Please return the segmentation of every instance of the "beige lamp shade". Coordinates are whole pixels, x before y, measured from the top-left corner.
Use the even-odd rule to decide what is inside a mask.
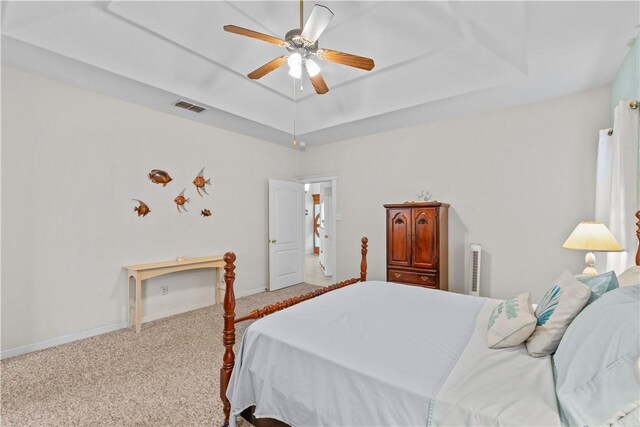
[[[622,251],[622,247],[609,230],[604,223],[600,222],[585,221],[579,223],[575,229],[561,247],[571,249],[595,251],[605,251],[609,252],[618,251]]]

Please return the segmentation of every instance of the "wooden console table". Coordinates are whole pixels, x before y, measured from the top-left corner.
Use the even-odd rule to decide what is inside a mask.
[[[144,280],[155,277],[172,273],[197,269],[205,269],[210,268],[215,270],[214,286],[215,288],[215,303],[221,302],[222,296],[222,268],[225,264],[222,256],[208,256],[210,257],[192,258],[187,258],[181,261],[170,261],[150,263],[126,266],[129,291],[129,314],[128,323],[131,327],[135,322],[136,333],[140,333],[142,322],[142,284]],[[135,293],[133,291],[135,285]]]

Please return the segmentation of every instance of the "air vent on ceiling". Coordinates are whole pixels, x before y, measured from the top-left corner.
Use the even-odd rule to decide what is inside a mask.
[[[197,105],[191,103],[180,99],[173,105],[179,108],[185,109],[196,113],[200,113],[207,110],[207,108]]]

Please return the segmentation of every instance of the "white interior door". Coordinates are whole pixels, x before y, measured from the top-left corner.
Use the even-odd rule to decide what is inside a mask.
[[[275,290],[303,282],[304,224],[304,186],[300,183],[269,179],[269,273],[270,277],[269,290]]]
[[[324,222],[323,244],[324,260],[324,272],[325,276],[334,276],[333,255],[333,247],[332,213],[332,196],[331,187],[324,188],[324,209],[325,213]]]

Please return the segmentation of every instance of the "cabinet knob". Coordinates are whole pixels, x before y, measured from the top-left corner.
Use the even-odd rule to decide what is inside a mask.
[[[420,276],[420,278],[421,280],[426,282],[427,281],[428,281],[429,276],[425,275],[424,275]]]
[[[399,273],[394,273],[395,278],[400,278],[401,276],[401,274]]]

